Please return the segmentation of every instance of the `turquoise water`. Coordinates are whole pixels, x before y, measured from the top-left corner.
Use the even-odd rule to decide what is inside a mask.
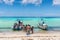
[[[13,17],[10,18],[8,17],[6,18],[4,17],[4,18],[0,18],[0,30],[1,28],[12,28],[13,27],[13,24],[17,22],[17,19],[18,19],[24,22],[23,23],[25,26],[26,24],[30,24],[31,26],[37,27],[39,22],[40,23],[41,22],[41,18],[30,18],[30,17],[29,18],[25,18],[25,17],[24,18],[23,17],[22,18],[19,18],[17,17],[17,18]],[[55,28],[55,29],[59,29],[60,30],[59,26],[60,27],[60,18],[42,18],[46,24],[48,25],[48,29],[50,29],[51,28],[51,29],[53,28],[54,29]],[[51,27],[52,27],[52,28]]]

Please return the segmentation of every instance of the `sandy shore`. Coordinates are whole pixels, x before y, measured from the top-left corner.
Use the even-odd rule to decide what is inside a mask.
[[[45,39],[48,40],[49,37],[51,39],[52,38],[53,39],[57,38],[60,39],[60,32],[58,31],[46,31],[34,32],[33,34],[27,35],[26,36],[26,32],[20,31],[13,31],[11,32],[0,32],[0,40],[13,40],[11,39],[16,40],[26,40],[30,39],[33,40],[31,39],[36,40],[40,40],[44,39],[45,40]],[[46,39],[46,38],[47,38],[47,39]]]

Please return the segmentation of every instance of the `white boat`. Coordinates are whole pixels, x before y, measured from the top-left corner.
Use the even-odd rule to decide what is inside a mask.
[[[39,24],[38,26],[40,29],[47,30],[47,26],[48,28],[47,24],[43,24],[41,25]]]

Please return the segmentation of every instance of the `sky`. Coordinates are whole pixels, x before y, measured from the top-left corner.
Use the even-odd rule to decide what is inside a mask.
[[[60,0],[0,0],[0,17],[3,16],[18,16],[16,17],[20,16],[18,17],[23,16],[24,16],[27,17],[25,16],[30,17],[34,17],[32,16],[37,17],[60,17]]]

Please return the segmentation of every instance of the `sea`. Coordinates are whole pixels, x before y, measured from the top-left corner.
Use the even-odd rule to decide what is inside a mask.
[[[29,24],[32,26],[34,26],[34,29],[35,31],[42,30],[38,28],[38,24],[42,22],[41,21],[42,19],[45,23],[46,24],[48,25],[48,30],[46,31],[60,31],[60,18],[56,17],[58,18],[52,17],[0,17],[0,32],[4,31],[2,32],[8,31],[12,31],[12,29],[15,22],[16,24],[18,20],[22,21],[24,25]]]

